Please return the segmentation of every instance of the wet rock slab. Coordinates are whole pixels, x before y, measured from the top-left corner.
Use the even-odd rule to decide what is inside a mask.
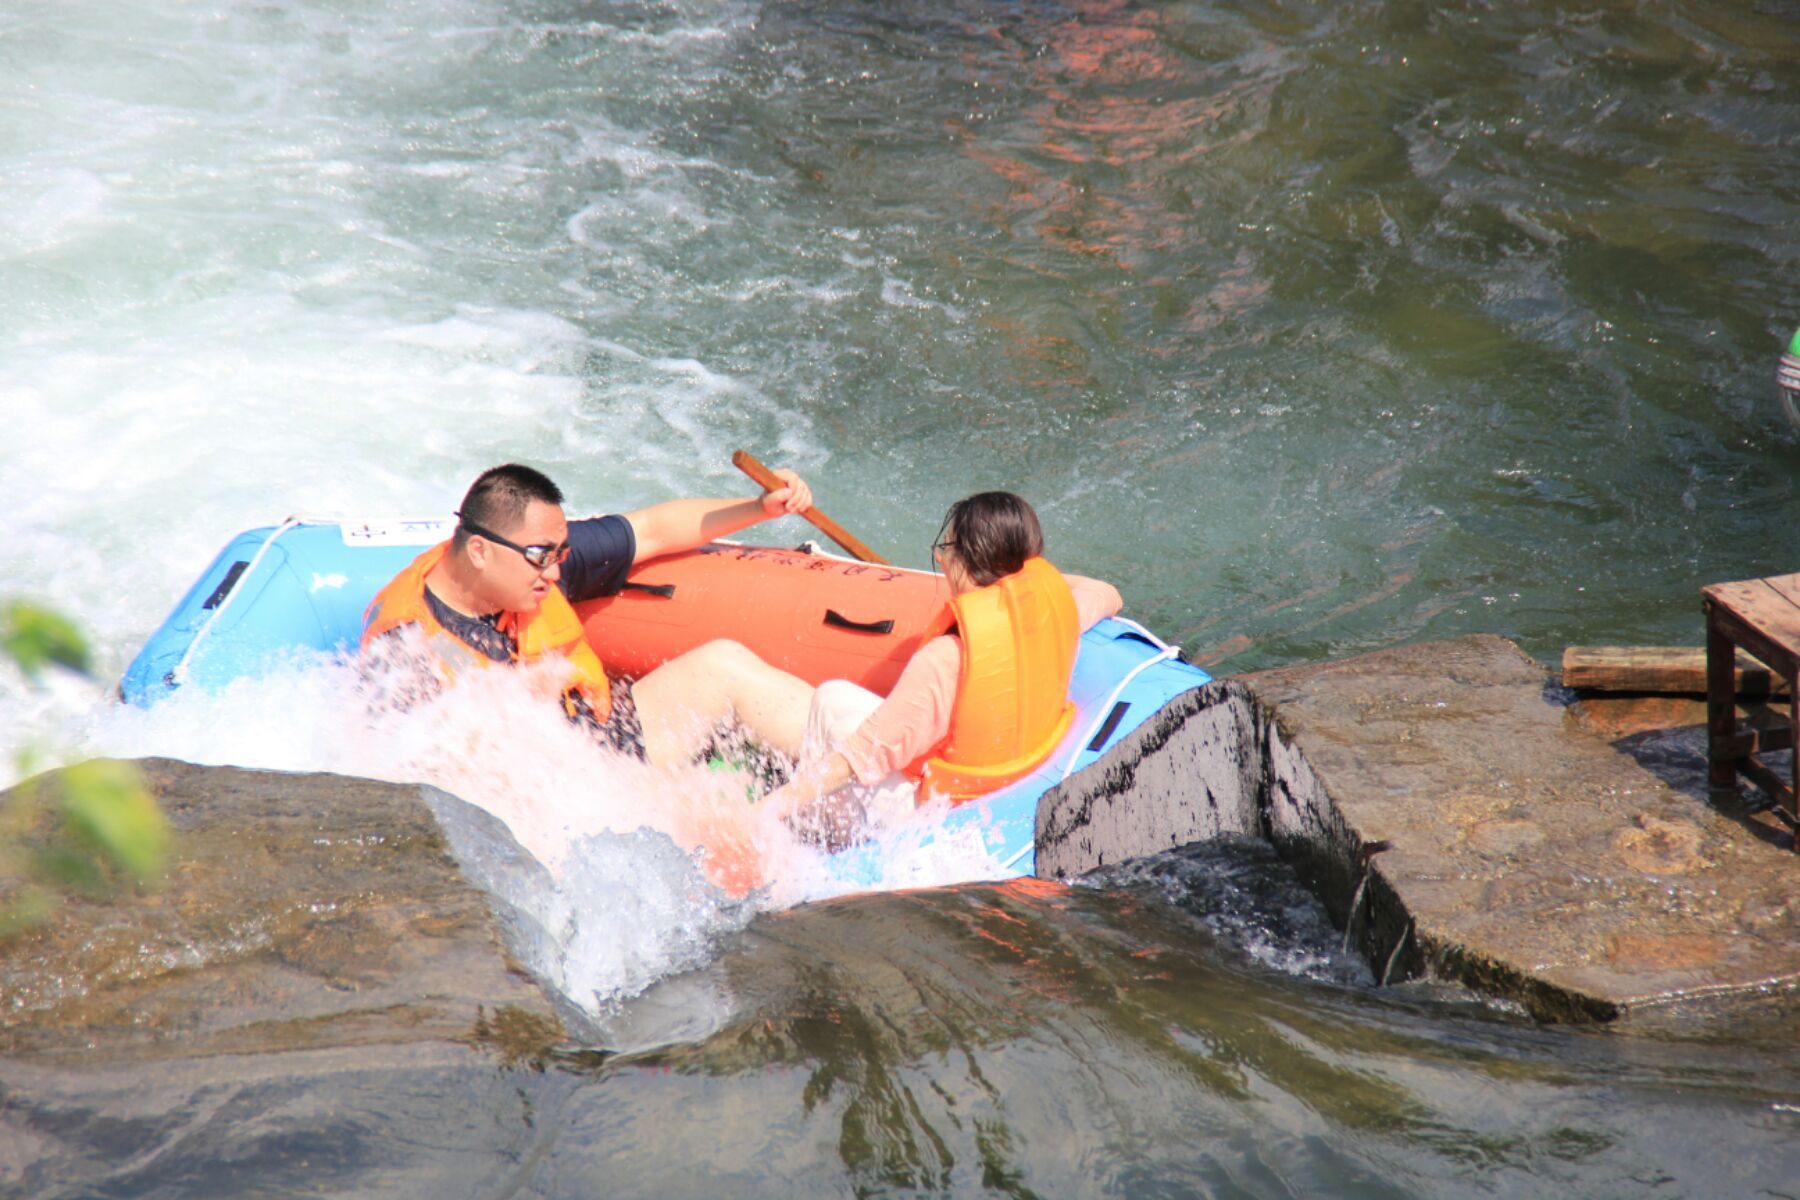
[[[1503,638],[1469,637],[1243,677],[1190,694],[1109,755],[1097,771],[1047,794],[1039,810],[1039,873],[1067,874],[1223,831],[1261,832],[1294,861],[1381,976],[1394,980],[1429,973],[1518,1001],[1540,1018],[1577,1020],[1792,1000],[1800,983],[1800,860],[1768,826],[1672,786],[1575,719],[1552,690],[1545,670]]]
[[[194,1057],[439,1044],[447,1049],[491,1043],[516,1054],[525,1043],[547,1044],[560,1034],[556,1013],[539,989],[509,958],[490,899],[463,878],[441,825],[419,788],[332,776],[273,773],[148,760],[140,764],[176,834],[167,883],[155,892],[103,902],[67,899],[44,925],[0,945],[0,1056],[16,1064],[82,1066]],[[444,796],[439,803],[476,811]]]

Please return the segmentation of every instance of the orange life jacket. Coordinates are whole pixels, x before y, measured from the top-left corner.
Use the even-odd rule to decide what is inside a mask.
[[[598,721],[604,723],[610,715],[610,685],[599,657],[584,638],[581,620],[559,588],[551,587],[536,613],[504,612],[497,627],[516,638],[519,660],[527,664],[553,652],[566,655],[574,669],[573,680],[564,694],[565,711],[575,715],[574,695],[582,696]],[[425,577],[445,556],[451,544],[448,540],[424,552],[379,592],[365,611],[361,646],[366,649],[377,637],[407,624],[419,624],[433,645],[444,637],[461,647],[462,643],[433,616],[425,597]],[[494,661],[476,652],[467,657],[484,664]],[[442,662],[447,673],[451,664]]]
[[[1058,571],[1042,557],[1029,559],[1018,572],[952,599],[949,606],[963,652],[947,738],[906,772],[922,778],[921,798],[940,791],[961,804],[1023,778],[1049,757],[1069,729],[1075,713],[1068,692],[1080,636],[1079,620],[1072,592]]]

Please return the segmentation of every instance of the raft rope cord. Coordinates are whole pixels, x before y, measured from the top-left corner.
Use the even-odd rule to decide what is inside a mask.
[[[330,523],[297,516],[287,517],[267,538],[248,562],[238,582],[221,600],[208,619],[197,631],[181,658],[167,676],[170,686],[179,687],[187,682],[189,663],[216,623],[221,618],[244,589],[244,583],[253,573],[276,540],[291,529],[304,524]]]
[[[1157,654],[1139,664],[1126,674],[1109,694],[1104,702],[1096,708],[1094,719],[1075,744],[1075,748],[1065,763],[1059,780],[1065,780],[1072,774],[1084,748],[1104,721],[1125,689],[1140,673],[1157,664],[1178,657],[1179,647],[1166,643],[1141,625],[1127,618],[1115,616],[1112,619],[1130,628],[1160,650]]]
[[[1035,848],[1035,837],[1032,842],[1022,847],[1000,865],[1002,870],[1011,869],[1029,854],[1034,853]]]

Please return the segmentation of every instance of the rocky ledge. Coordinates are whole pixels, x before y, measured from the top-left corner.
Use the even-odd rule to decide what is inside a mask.
[[[1786,834],[1647,769],[1570,710],[1543,669],[1507,641],[1475,636],[1215,682],[1177,699],[1089,769],[1045,794],[1038,811],[1038,874],[1058,878],[1227,833],[1263,835],[1292,861],[1384,983],[1433,976],[1516,1001],[1542,1020],[1606,1020],[1771,1002],[1785,1021],[1800,997],[1800,866]],[[245,1055],[392,1053],[536,1061],[561,1039],[568,1019],[507,953],[507,937],[530,920],[491,896],[523,893],[509,875],[542,872],[494,818],[441,792],[344,777],[263,772],[149,760],[140,764],[176,832],[174,860],[163,888],[109,903],[68,899],[45,924],[0,946],[0,1057],[16,1069]],[[451,843],[482,847],[483,890],[464,878]]]
[[[107,903],[68,898],[44,923],[0,947],[0,1059],[46,1065],[408,1046],[528,1059],[562,1037],[557,1014],[540,989],[508,956],[492,899],[465,880],[451,852],[446,829],[479,828],[496,845],[511,845],[511,837],[484,813],[438,792],[345,777],[275,773],[147,760],[140,764],[175,832],[173,857],[164,887]],[[512,869],[534,869],[520,852]]]
[[[1262,834],[1296,865],[1384,982],[1431,975],[1516,1001],[1542,1020],[1606,1020],[1717,1008],[1794,1007],[1800,988],[1800,866],[1786,835],[1658,776],[1573,717],[1542,667],[1504,639],[1478,635],[1220,681],[1180,698],[1089,770],[1045,794],[1038,811],[1038,874],[1058,878],[1227,832]]]

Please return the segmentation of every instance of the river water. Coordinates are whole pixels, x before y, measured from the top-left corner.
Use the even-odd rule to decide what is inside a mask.
[[[291,514],[442,515],[479,468],[519,458],[550,470],[582,511],[743,489],[727,459],[739,445],[808,473],[825,510],[899,561],[921,566],[943,507],[975,487],[1015,487],[1039,505],[1057,562],[1119,582],[1131,613],[1222,674],[1477,630],[1505,634],[1548,663],[1572,642],[1699,644],[1698,585],[1794,566],[1797,436],[1775,402],[1774,360],[1800,318],[1800,28],[1789,0],[1478,3],[582,3],[575,0],[12,0],[0,16],[0,592],[48,598],[88,628],[110,679],[229,535]],[[1800,1066],[1789,1029],[1769,1047],[1751,1025],[1634,1035],[1544,1029],[1453,994],[1374,987],[1274,861],[1230,845],[1098,889],[973,886],[833,901],[692,927],[668,913],[600,981],[618,1055],[478,1078],[373,1074],[321,1106],[246,1085],[238,1108],[187,1114],[156,1153],[76,1143],[112,1194],[515,1194],[1784,1195],[1800,1190]],[[291,768],[363,767],[316,682],[134,717],[74,680],[0,691],[0,751],[152,753]]]

